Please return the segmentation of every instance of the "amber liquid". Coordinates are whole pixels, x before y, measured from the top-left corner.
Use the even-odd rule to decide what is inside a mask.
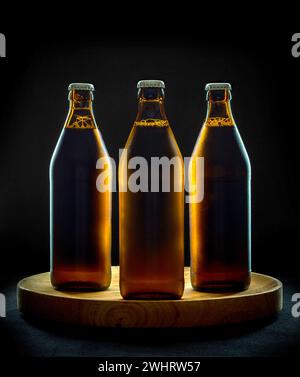
[[[134,193],[129,191],[119,193],[120,263],[120,287],[121,295],[127,299],[177,299],[182,296],[184,285],[184,192],[173,192],[174,171],[171,167],[171,192],[143,192]],[[165,122],[161,120],[161,125],[143,126],[134,126],[126,144],[128,159],[135,156],[143,156],[147,161],[150,170],[151,157],[170,157],[179,156],[182,164],[181,155],[172,132],[169,126],[161,126]],[[123,155],[120,160],[119,173],[119,182],[125,179],[127,173],[128,179],[132,171],[128,170]],[[183,183],[183,166],[181,175],[175,176],[176,179]],[[149,190],[151,181],[149,169]],[[160,182],[162,177],[160,172]]]
[[[56,289],[95,290],[104,290],[110,285],[111,277],[110,261],[111,241],[111,201],[110,192],[100,193],[96,187],[96,180],[101,171],[96,169],[96,159],[107,155],[98,129],[69,129],[65,128],[62,133],[52,159],[50,167],[50,188],[51,202],[50,209],[51,251],[51,283]]]
[[[198,290],[239,290],[246,289],[250,282],[250,252],[251,248],[250,239],[250,165],[249,160],[236,126],[210,126],[204,125],[192,157],[204,157],[204,199],[199,203],[190,204],[191,271],[191,278],[192,286]],[[196,170],[192,170],[193,179],[195,179]]]

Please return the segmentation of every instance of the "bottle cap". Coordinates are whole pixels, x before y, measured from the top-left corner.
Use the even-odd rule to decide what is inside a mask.
[[[165,85],[163,81],[159,80],[142,80],[137,83],[137,88],[144,88],[148,87],[165,88]]]
[[[81,90],[94,91],[94,85],[89,83],[71,83],[68,88],[69,91],[74,90]]]
[[[205,89],[206,91],[215,90],[231,90],[232,88],[230,83],[208,83],[207,85],[206,83]]]

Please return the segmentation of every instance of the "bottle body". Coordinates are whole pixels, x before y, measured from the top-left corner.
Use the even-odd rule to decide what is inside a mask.
[[[171,129],[166,119],[161,113],[153,118],[151,110],[151,120],[144,115],[143,119],[137,118],[120,159],[119,170],[119,223],[120,245],[120,291],[124,299],[177,299],[182,296],[184,285],[184,219],[183,160]],[[133,192],[129,183],[135,172],[130,168],[130,162],[136,157],[142,157],[148,166],[146,174],[148,185],[140,190]],[[161,168],[158,173],[159,189],[153,191],[153,176],[150,171],[153,157],[177,160],[177,169],[170,167],[170,177]],[[162,180],[170,178],[170,185],[169,190],[164,191],[161,184]]]
[[[109,180],[111,177],[111,168],[108,155],[100,133],[92,115],[87,109],[80,109],[69,116],[56,147],[50,163],[50,237],[51,259],[51,283],[56,289],[75,290],[104,290],[110,285],[111,277],[111,191],[100,192],[96,186],[97,178],[102,171],[96,170],[96,163],[99,158],[106,160],[105,169]],[[80,122],[84,116],[84,124]]]
[[[204,158],[204,193],[203,200],[198,203],[190,203],[190,237],[191,259],[191,278],[192,286],[198,290],[244,290],[250,285],[251,255],[251,169],[248,156],[237,128],[233,120],[230,109],[225,109],[225,113],[217,114],[211,114],[217,109],[210,109],[206,120],[202,128],[193,152],[190,168],[191,180],[195,181],[201,177],[196,177],[195,160],[198,156]],[[225,93],[212,93],[221,96],[216,102],[226,102],[223,104],[216,103],[211,106],[224,106],[229,99]]]

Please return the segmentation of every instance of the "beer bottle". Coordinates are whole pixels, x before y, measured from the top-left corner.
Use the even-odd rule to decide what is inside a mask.
[[[183,160],[172,131],[167,120],[164,107],[164,82],[157,80],[143,80],[138,83],[138,114],[120,159],[119,168],[119,220],[120,250],[120,287],[121,295],[126,299],[178,299],[183,295],[184,281],[184,177]]]
[[[67,290],[104,290],[110,285],[111,277],[111,190],[105,190],[96,186],[97,177],[102,173],[107,175],[108,187],[112,177],[112,167],[102,137],[96,124],[92,107],[94,85],[83,83],[74,83],[69,85],[69,96],[70,106],[68,116],[51,160],[50,167],[50,238],[51,260],[51,283],[56,289]],[[102,160],[102,170],[95,170],[98,159]]]
[[[251,234],[250,199],[250,181],[251,169],[249,159],[231,112],[231,85],[227,83],[211,83],[206,85],[208,106],[207,115],[194,149],[190,163],[190,181],[195,188],[199,183],[201,173],[196,168],[196,159],[200,157],[204,158],[204,193],[203,200],[190,203],[190,233],[191,265],[191,284],[197,290],[242,290],[247,288],[250,283]]]

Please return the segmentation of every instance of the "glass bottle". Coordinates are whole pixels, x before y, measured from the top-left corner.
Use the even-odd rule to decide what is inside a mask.
[[[196,157],[204,157],[204,195],[203,200],[190,204],[190,245],[191,267],[191,284],[197,290],[244,290],[250,285],[251,255],[251,208],[250,189],[251,169],[249,159],[245,148],[232,115],[230,103],[231,97],[231,85],[227,83],[212,83],[206,85],[208,106],[207,115],[194,149],[190,163],[190,179],[194,187],[201,178],[196,168]]]
[[[112,166],[104,142],[95,121],[92,108],[94,86],[90,84],[80,83],[69,85],[69,96],[70,106],[68,116],[52,157],[50,165],[50,240],[51,262],[51,283],[56,289],[67,290],[103,290],[109,287],[111,279],[111,190],[97,187],[96,182],[101,173],[106,174],[108,186],[109,188],[112,177]],[[96,164],[99,158],[102,162],[102,169],[96,170]]]
[[[138,114],[120,159],[119,170],[119,223],[120,245],[120,287],[121,295],[126,299],[178,299],[183,295],[184,281],[184,178],[183,160],[165,113],[164,104],[164,82],[157,80],[143,80],[138,83]],[[162,166],[157,167],[156,163],[161,159]],[[142,176],[137,178],[138,172]]]

